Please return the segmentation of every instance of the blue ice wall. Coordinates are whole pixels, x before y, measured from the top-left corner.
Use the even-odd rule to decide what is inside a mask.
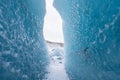
[[[73,0],[55,0],[54,3],[54,5],[61,15],[61,16],[63,20],[63,27],[65,39],[66,57],[66,69],[68,73],[70,78],[73,80],[120,80],[120,0]]]
[[[43,21],[45,13],[45,1],[43,0],[0,0],[0,80],[42,80],[44,77],[45,72],[46,74],[46,66],[48,63],[48,59],[45,45],[44,44],[44,40],[42,32],[43,27]]]

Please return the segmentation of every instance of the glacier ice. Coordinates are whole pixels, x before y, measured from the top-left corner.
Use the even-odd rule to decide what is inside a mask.
[[[45,12],[45,1],[43,0],[0,0],[0,80],[41,80],[44,78],[46,71],[46,67],[49,61],[45,44],[42,31]]]
[[[118,0],[71,0],[55,0],[54,3],[54,5],[59,12],[63,20],[63,29],[65,41],[65,42],[66,62],[66,64],[65,62],[67,72],[72,80],[120,80],[120,33],[120,1]]]
[[[120,24],[120,1],[118,0],[82,0],[54,0],[54,5],[55,7],[59,12],[63,20],[63,29],[65,41],[65,56],[66,56],[65,60],[65,64],[66,72],[68,73],[71,80],[120,80]],[[0,3],[0,79],[5,80],[43,80],[46,76],[44,75],[48,73],[47,72],[46,69],[50,61],[47,52],[43,36],[43,25],[45,12],[45,0],[1,0]],[[54,53],[58,53],[52,55],[61,55],[57,51],[60,49],[55,48]],[[62,55],[61,57],[59,56],[62,60]],[[65,71],[64,69],[63,72]]]

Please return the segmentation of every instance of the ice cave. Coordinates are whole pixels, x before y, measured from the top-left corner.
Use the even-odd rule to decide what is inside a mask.
[[[0,0],[0,80],[120,80],[120,0],[63,0]],[[58,21],[58,15],[62,19]],[[52,16],[55,12],[57,16]],[[49,22],[46,21],[49,20]]]

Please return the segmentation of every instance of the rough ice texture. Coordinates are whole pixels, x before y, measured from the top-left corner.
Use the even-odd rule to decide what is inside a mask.
[[[120,80],[120,1],[118,0],[71,0],[55,0],[54,3],[54,5],[61,15],[61,16],[63,20],[63,27],[65,39],[66,59],[66,69],[69,75],[72,80]]]
[[[45,13],[45,1],[43,0],[0,0],[0,80],[42,80],[44,77],[46,66],[48,62],[47,52],[46,48],[44,44],[44,40],[42,32],[43,27],[43,21]]]

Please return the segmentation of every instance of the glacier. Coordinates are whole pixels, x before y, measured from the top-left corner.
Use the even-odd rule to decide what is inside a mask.
[[[43,34],[43,29],[44,17],[46,13],[45,5],[46,6],[45,0],[0,0],[0,80],[46,80],[46,75],[48,74],[47,78],[51,79],[56,78],[54,79],[59,79],[63,78],[68,80],[68,75],[70,80],[120,80],[120,1],[118,0],[80,0],[54,0],[54,6],[60,14],[63,20],[64,46],[65,44],[65,55],[62,48],[57,46],[53,44],[49,44],[52,49],[49,56]],[[61,65],[56,68],[56,64]],[[65,64],[65,70],[64,68],[64,63]],[[64,74],[66,69],[66,74]],[[59,69],[56,71],[58,67]],[[61,44],[58,45],[62,46]],[[49,69],[49,71],[46,70]],[[56,73],[59,72],[59,74]]]
[[[0,80],[40,80],[44,79],[46,72],[47,74],[46,67],[49,63],[49,59],[48,57],[44,39],[43,34],[43,26],[45,11],[46,13],[45,6],[45,1],[43,0],[0,0]]]
[[[63,20],[63,28],[65,43],[66,62],[65,64],[67,73],[69,74],[70,80],[120,80],[120,1],[118,0],[71,0],[54,0],[54,5],[60,14]]]

